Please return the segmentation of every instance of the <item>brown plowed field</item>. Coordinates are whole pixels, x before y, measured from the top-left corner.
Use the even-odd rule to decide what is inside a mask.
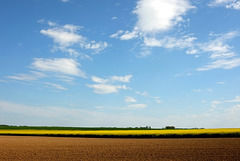
[[[75,160],[138,160],[210,160],[240,160],[240,138],[199,138],[177,139],[130,139],[96,138],[81,138],[59,137],[48,137],[26,136],[0,136],[0,161],[13,160],[64,160],[68,161]]]

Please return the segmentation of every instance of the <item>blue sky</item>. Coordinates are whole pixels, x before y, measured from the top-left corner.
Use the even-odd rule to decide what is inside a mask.
[[[21,0],[6,0],[0,2],[0,114],[0,124],[51,126],[108,126],[129,127],[142,126],[163,127],[167,125],[173,125],[177,127],[203,127],[207,128],[228,127],[239,127],[240,117],[240,43],[240,0],[212,0],[208,1],[190,0],[140,0],[136,1],[124,0],[81,1],[73,0]]]

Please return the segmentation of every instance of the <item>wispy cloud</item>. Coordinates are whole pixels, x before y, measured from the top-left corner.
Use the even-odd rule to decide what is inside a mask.
[[[0,79],[0,82],[4,83],[8,83],[6,82],[8,81]]]
[[[198,92],[198,93],[203,91],[200,89],[193,89],[194,92]]]
[[[67,52],[71,55],[77,56],[79,55],[83,57],[84,58],[89,57],[82,53],[83,52],[78,52],[77,49],[84,49],[93,51],[94,54],[99,53],[107,47],[108,47],[108,43],[106,42],[97,42],[93,40],[89,40],[85,37],[79,34],[79,30],[83,28],[82,26],[73,25],[73,24],[58,25],[58,24],[54,22],[48,21],[49,28],[47,29],[41,29],[40,33],[49,37],[52,38],[55,44],[53,51],[58,50],[65,52]]]
[[[240,112],[240,104],[238,104],[233,106],[232,107],[225,110],[225,114],[226,112],[225,116],[232,121],[236,121],[238,124],[240,120],[239,118]]]
[[[71,0],[60,0],[63,2],[69,2]]]
[[[11,76],[9,76],[5,77],[13,80],[24,81],[35,81],[41,78],[46,77],[48,76],[43,73],[34,71],[31,71],[31,74],[18,74]]]
[[[68,89],[58,84],[52,83],[45,83],[46,87],[54,88],[60,90],[66,90]]]
[[[210,63],[204,66],[197,69],[199,71],[205,71],[215,69],[219,69],[217,68],[224,69],[231,69],[240,66],[240,59],[237,54],[231,51],[232,49],[232,47],[227,44],[228,41],[240,35],[239,34],[239,33],[235,31],[233,31],[223,34],[222,34],[213,40],[210,41],[206,43],[201,44],[199,50],[202,50],[200,51],[210,53],[209,60],[210,58]]]
[[[93,76],[91,77],[93,82],[98,83],[96,84],[87,84],[87,87],[95,89],[94,90],[93,92],[99,94],[104,94],[117,93],[120,89],[125,90],[130,89],[125,85],[115,84],[118,83],[129,83],[131,78],[132,78],[132,75],[127,75],[125,76],[111,76],[105,79],[95,76]]]
[[[228,102],[235,103],[240,103],[240,95],[238,95],[234,98],[236,99],[230,100],[226,101]]]
[[[134,38],[137,38],[139,35],[139,30],[138,32],[136,28],[135,30],[131,31],[126,31],[120,30],[115,33],[109,36],[112,38],[117,38],[121,40],[130,40]]]
[[[134,103],[138,101],[133,97],[129,96],[126,96],[124,100],[126,103]]]
[[[152,37],[145,37],[144,40],[144,44],[149,47],[158,47],[171,48],[188,49],[192,49],[190,48],[194,46],[194,41],[198,38],[191,36],[193,35],[185,35],[183,36],[178,38],[174,37],[171,37],[167,36],[161,39],[157,39]],[[192,54],[193,50],[187,52],[190,54]]]
[[[132,75],[127,75],[123,76],[111,76],[105,79],[95,76],[92,76],[92,81],[98,83],[105,84],[103,83],[113,82],[111,83],[118,82],[129,83],[131,78],[132,78]]]
[[[47,59],[45,58],[35,58],[31,65],[31,68],[41,71],[47,72],[51,72],[58,73],[66,75],[79,76],[85,78],[86,78],[86,76],[84,72],[80,69],[79,68],[80,64],[75,60],[74,59],[62,58]]]
[[[59,26],[52,28],[44,30],[44,29],[39,32],[53,39],[55,43],[59,44],[60,46],[67,47],[75,44],[81,42],[85,41],[85,38],[78,34],[77,35],[77,31],[81,28],[81,26],[71,25],[67,24],[69,25]],[[52,26],[51,23],[50,26]]]
[[[217,82],[217,84],[222,85],[227,84],[224,82]]]
[[[215,7],[224,6],[226,8],[240,10],[240,1],[238,0],[214,0],[207,5],[211,7]]]
[[[239,34],[237,31],[232,31],[227,33],[221,34],[214,39],[209,41],[210,42],[204,43],[199,45],[201,50],[204,52],[209,52],[211,53],[210,57],[211,59],[215,59],[228,58],[236,56],[234,55],[236,54],[231,51],[232,47],[227,44],[227,42],[240,35]]]
[[[120,90],[123,89],[121,90],[126,90],[129,88],[125,85],[119,85],[103,84],[87,84],[87,87],[92,88],[94,93],[99,94],[107,94],[116,93]]]
[[[128,105],[125,107],[124,107],[120,109],[125,110],[138,109],[143,109],[147,107],[147,104],[130,104],[132,105]]]
[[[141,92],[137,91],[136,94],[138,94],[142,96],[149,96],[148,92],[144,91],[145,92]]]
[[[108,47],[108,43],[104,42],[98,42],[92,41],[89,43],[81,43],[80,45],[82,48],[94,50],[96,54],[97,53],[98,53],[107,47]]]
[[[110,81],[108,80],[110,79],[105,79],[98,77],[94,76],[90,77],[92,78],[92,81],[97,83],[104,84]]]
[[[132,75],[128,75],[124,76],[111,76],[110,79],[111,80],[115,82],[122,82],[129,83],[131,78],[132,78]]]
[[[71,76],[63,75],[55,75],[55,77],[59,80],[63,82],[65,82],[69,84],[73,85],[74,83],[75,78]]]
[[[240,66],[240,58],[233,58],[235,59],[230,59],[218,60],[214,61],[207,65],[199,68],[196,70],[201,71],[206,71],[214,69],[219,69],[217,68],[224,69],[230,69]]]
[[[158,97],[154,97],[156,103],[159,104],[164,102]]]
[[[98,125],[100,120],[106,119],[107,115],[103,114],[103,113],[85,110],[77,108],[70,108],[54,106],[34,106],[4,101],[0,101],[0,106],[1,112],[9,114],[7,115],[10,116],[14,116],[11,118],[16,118],[16,114],[22,118],[28,118],[27,120],[23,119],[18,120],[17,123],[19,125],[27,124],[29,125],[60,126],[66,126],[70,124],[74,126],[79,126],[79,122],[80,122],[82,126],[94,126]],[[29,118],[31,118],[31,122],[29,122]],[[90,118],[91,122],[90,124],[89,120]],[[9,122],[11,122],[10,119]]]
[[[119,18],[115,16],[111,18],[111,20],[115,20]]]
[[[215,109],[217,106],[218,105],[222,103],[223,102],[221,102],[217,100],[213,100],[212,102],[211,100],[211,105],[212,109]]]

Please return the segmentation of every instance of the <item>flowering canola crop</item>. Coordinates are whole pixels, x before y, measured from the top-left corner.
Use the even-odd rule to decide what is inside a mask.
[[[52,135],[57,136],[55,135],[64,136],[111,136],[115,137],[119,136],[126,137],[132,137],[136,136],[136,137],[140,136],[151,137],[172,136],[190,136],[209,135],[207,136],[216,135],[235,135],[240,136],[240,128],[220,128],[218,129],[186,129],[166,130],[86,130],[35,130],[0,130],[0,134],[4,135]]]

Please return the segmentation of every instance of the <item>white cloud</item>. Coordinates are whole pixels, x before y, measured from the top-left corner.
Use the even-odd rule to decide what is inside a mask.
[[[234,31],[223,34],[222,34],[215,39],[203,44],[199,44],[199,47],[202,52],[209,52],[210,54],[209,59],[210,57],[211,61],[208,65],[206,65],[197,69],[199,71],[205,71],[219,68],[224,69],[231,69],[240,66],[240,59],[235,53],[231,51],[232,47],[227,44],[227,40],[228,41],[240,35],[239,34],[239,33],[235,31]]]
[[[5,78],[14,79],[12,80],[27,81],[35,81],[41,78],[45,77],[47,76],[43,73],[34,71],[31,71],[31,74],[19,74],[12,76],[8,76]]]
[[[65,26],[56,27],[45,30],[42,30],[39,32],[51,38],[53,38],[54,42],[64,47],[68,47],[82,41],[84,41],[85,38],[80,35],[77,34],[77,30],[81,28],[80,26],[69,25],[65,25]]]
[[[121,40],[129,40],[135,38],[137,38],[139,35],[139,31],[136,30],[136,28],[132,31],[126,31],[120,30],[115,33],[109,36],[112,38],[117,38]]]
[[[226,5],[226,9],[227,8],[233,9],[240,10],[240,1],[236,1],[233,3],[228,4],[230,5]]]
[[[151,55],[150,49],[144,49],[147,47],[158,47],[171,48],[188,49],[187,54],[194,54],[198,52],[192,48],[194,47],[193,42],[197,39],[190,35],[182,36],[178,38],[177,36],[164,36],[163,33],[172,29],[181,22],[187,22],[190,20],[184,21],[183,17],[187,12],[195,7],[190,4],[189,0],[184,0],[180,1],[176,0],[139,0],[133,12],[137,16],[137,20],[136,24],[131,31],[127,30],[127,31],[120,30],[110,36],[112,38],[117,38],[121,40],[129,40],[135,38],[141,38],[144,44],[143,49],[137,56],[138,58],[145,57]]]
[[[202,44],[200,45],[200,49],[204,52],[210,52],[211,54],[210,58],[213,59],[218,59],[234,57],[235,55],[235,53],[231,52],[231,47],[227,44],[227,40],[228,41],[240,35],[239,34],[239,33],[235,31],[231,31],[233,32],[227,32],[229,33],[222,34],[213,40],[210,41],[204,44]]]
[[[194,92],[202,92],[202,90],[200,89],[193,89]]]
[[[66,90],[68,89],[58,84],[52,83],[46,83],[44,84],[48,86],[46,87],[56,88],[54,89],[62,90]]]
[[[124,100],[126,103],[134,103],[138,101],[134,98],[134,97],[126,96]]]
[[[45,19],[40,19],[36,21],[38,22],[37,23],[43,24],[44,22],[45,24]]]
[[[0,109],[1,111],[0,116],[0,121],[6,124],[22,125],[55,126],[92,126],[117,127],[115,126],[124,127],[131,127],[151,125],[152,127],[156,127],[160,128],[168,124],[172,124],[178,127],[193,127],[216,128],[235,128],[239,127],[240,117],[240,105],[238,104],[231,107],[227,108],[220,112],[217,111],[199,114],[175,115],[168,115],[161,117],[140,116],[135,113],[122,113],[112,114],[100,112],[96,108],[94,111],[86,110],[81,109],[81,107],[75,108],[70,108],[51,106],[34,106],[14,103],[0,100]],[[135,105],[129,108],[125,107],[121,110],[140,110],[145,108],[148,106],[145,104]],[[104,106],[100,106],[101,109]]]
[[[142,109],[147,107],[147,104],[130,104],[132,105],[127,105],[125,109]]]
[[[132,78],[132,75],[126,75],[124,76],[111,76],[107,79],[99,78],[101,77],[92,76],[92,81],[98,83],[103,84],[111,82],[111,83],[120,82],[125,83],[129,83],[131,78]]]
[[[233,52],[227,53],[223,53],[219,52],[221,53],[212,53],[210,57],[210,59],[221,59],[230,58],[235,56],[237,55]]]
[[[104,109],[106,107],[102,106],[97,106],[94,108],[99,109]]]
[[[135,38],[137,38],[139,33],[137,32],[139,31],[132,30],[134,31],[129,32],[131,31],[125,31],[124,34],[123,34],[118,38],[121,40],[129,40]]]
[[[235,103],[240,103],[240,95],[238,95],[234,98],[236,99],[230,100],[226,101],[228,102]]]
[[[240,104],[236,104],[238,105],[234,105],[233,107],[226,109],[226,114],[225,114],[227,118],[228,118],[233,121],[233,120],[237,120],[238,124],[240,120],[239,118],[240,114]]]
[[[121,34],[125,32],[122,30],[120,30],[115,33],[109,36],[112,38],[119,38],[120,33]]]
[[[117,17],[112,17],[111,20],[115,20],[119,18]]]
[[[74,58],[76,58],[80,57],[81,59],[85,59],[92,60],[92,57],[82,52],[78,52],[78,51],[72,48],[59,47],[61,46],[57,47],[56,46],[51,50],[54,52],[58,50],[62,51],[63,52],[69,53],[70,56]]]
[[[129,88],[125,85],[119,85],[103,84],[87,84],[87,87],[92,88],[94,93],[99,94],[107,94],[116,93],[120,90],[126,90]]]
[[[94,111],[86,110],[81,109],[81,107],[75,108],[71,108],[51,106],[34,106],[14,103],[10,102],[2,101],[0,99],[0,109],[1,111],[0,116],[0,121],[6,124],[23,125],[27,125],[31,126],[35,125],[42,126],[85,126],[90,126],[94,127],[98,126],[111,127],[133,127],[146,126],[146,124],[151,125],[157,127],[161,127],[165,125],[163,124],[169,120],[166,119],[149,117],[145,116],[139,116],[135,114],[124,114],[120,113],[114,114],[109,115],[109,113],[98,112],[101,111],[96,109]],[[101,109],[104,106],[96,106]]]
[[[147,48],[142,48],[140,53],[138,55],[137,53],[137,58],[143,58],[148,56],[151,55],[151,50]]]
[[[208,4],[210,5],[208,6],[218,6],[219,5],[231,3],[237,1],[235,0],[212,0],[212,2]]]
[[[214,90],[210,88],[209,88],[205,90],[208,92],[212,92]]]
[[[107,79],[99,78],[101,77],[92,76],[91,78],[93,82],[94,82],[99,84],[87,84],[87,87],[92,88],[95,90],[92,92],[99,94],[105,94],[116,93],[121,89],[125,90],[130,89],[125,85],[117,85],[114,83],[129,83],[132,76],[133,75],[128,75],[124,76],[111,76]]]
[[[71,0],[60,0],[63,2],[69,2]]]
[[[31,64],[31,68],[42,71],[51,72],[53,72],[67,75],[78,76],[85,78],[87,78],[86,77],[85,73],[81,70],[79,68],[80,64],[73,59],[63,58],[46,59],[42,58],[35,58],[33,63]]]
[[[209,110],[215,110],[213,109],[217,108],[218,105],[222,103],[223,102],[217,101],[219,100],[215,100],[211,101],[211,109]]]
[[[69,76],[63,75],[55,75],[55,77],[59,80],[67,83],[73,85],[74,83],[74,78]]]
[[[6,122],[10,122],[10,124],[21,125],[26,125],[53,126],[79,126],[79,123],[81,123],[81,126],[101,126],[100,121],[102,124],[102,122],[108,115],[98,112],[91,111],[80,109],[82,108],[71,108],[51,106],[34,106],[14,103],[10,102],[2,101],[0,99],[0,107],[1,113],[3,113],[8,117],[11,116],[12,120],[6,118],[4,121],[4,117],[0,117],[1,123],[2,121]],[[90,118],[91,122],[90,124],[89,120]],[[17,119],[17,118],[21,118],[22,119]],[[31,120],[30,122],[28,121]]]
[[[210,3],[209,4],[210,7],[212,7],[225,6],[227,8],[239,10],[240,8],[240,1],[238,0],[215,0]]]
[[[99,77],[94,76],[90,77],[92,78],[92,81],[97,83],[104,84],[110,81],[108,80],[110,79],[103,79]]]
[[[80,43],[80,46],[86,49],[90,49],[95,51],[95,53],[98,53],[103,50],[107,47],[108,47],[108,43],[104,42],[98,42],[98,43],[94,41],[89,42],[91,43],[85,43],[87,42]]]
[[[49,21],[47,22],[49,26],[54,27],[52,26],[57,26],[57,23],[56,23],[52,21]]]
[[[7,81],[0,79],[0,82],[5,83],[7,83]]]
[[[162,103],[164,102],[157,97],[155,97],[155,102],[159,104]]]
[[[120,30],[110,36],[110,37],[114,38],[118,38],[121,40],[128,40],[139,37],[144,37],[146,46],[162,46],[161,42],[153,38],[155,34],[164,32],[172,29],[174,26],[183,21],[183,16],[191,9],[196,7],[191,6],[191,5],[188,0],[184,0],[180,1],[176,0],[139,0],[136,7],[133,12],[133,13],[137,15],[137,20],[136,24],[133,28],[132,31],[126,31]],[[162,42],[166,44],[168,42]],[[164,41],[168,41],[169,40],[164,40]],[[168,44],[170,45],[170,41]]]
[[[214,69],[219,69],[217,68],[224,69],[230,69],[240,66],[240,58],[235,58],[231,59],[227,59],[219,60],[214,61],[209,64],[199,68],[197,68],[197,71],[206,71]]]
[[[144,40],[144,44],[147,46],[152,47],[156,47],[173,48],[177,48],[181,49],[190,48],[194,46],[194,42],[197,38],[190,35],[186,35],[179,38],[171,37],[167,36],[161,39],[157,39],[152,37],[145,37]],[[193,52],[197,53],[195,52],[197,51],[191,51],[191,55]]]
[[[124,82],[129,83],[131,78],[132,78],[132,75],[128,75],[124,76],[112,76],[111,75],[110,80],[116,82],[114,81],[119,82]]]
[[[174,26],[184,19],[181,17],[186,14],[189,10],[193,8],[189,2],[188,0],[180,0],[182,1],[174,0],[160,0],[162,1],[156,0],[139,0],[135,9],[133,13],[137,15],[138,19],[136,27],[141,31],[139,32],[148,33],[152,33],[165,31],[169,30]]]
[[[71,55],[77,56],[79,55],[83,57],[83,58],[87,58],[90,57],[85,54],[78,52],[77,49],[84,49],[94,51],[94,53],[98,53],[108,47],[108,43],[106,42],[99,42],[93,41],[95,40],[90,41],[85,37],[79,34],[78,31],[84,27],[71,24],[59,25],[57,23],[50,21],[48,21],[49,29],[43,29],[39,32],[51,38],[52,38],[55,44],[54,45],[53,51],[59,50],[63,52],[67,52]]]
[[[147,97],[145,96],[149,96],[148,92],[144,91],[145,92],[141,92],[137,91],[136,94],[140,94],[139,95]]]
[[[217,84],[222,85],[227,84],[224,82],[217,82]]]

